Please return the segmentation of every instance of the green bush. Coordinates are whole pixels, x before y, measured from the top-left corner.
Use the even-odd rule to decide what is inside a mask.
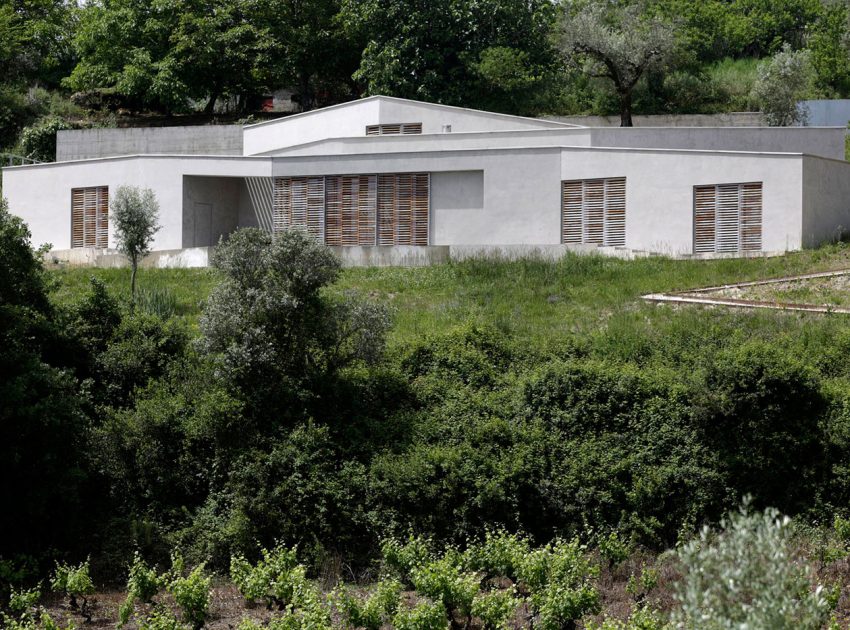
[[[186,626],[181,623],[172,612],[163,606],[156,606],[149,616],[143,619],[139,623],[139,630],[187,630]]]
[[[736,627],[813,630],[821,628],[829,618],[831,608],[822,585],[813,586],[810,572],[796,563],[790,544],[790,520],[771,508],[761,513],[751,512],[746,501],[740,511],[731,513],[723,520],[719,533],[704,527],[698,537],[684,546],[678,553],[685,573],[677,588],[679,609],[675,611],[674,621],[679,628],[706,630]]]
[[[303,583],[306,570],[297,560],[297,548],[288,548],[280,543],[271,550],[261,549],[261,559],[253,566],[241,556],[234,556],[231,560],[231,579],[249,603],[259,599],[265,599],[270,610],[274,603],[282,611],[293,602],[293,598]]]
[[[606,617],[601,623],[588,622],[585,626],[587,630],[673,630],[673,626],[667,622],[659,612],[655,611],[650,608],[645,606],[635,609],[627,620],[622,620]]]
[[[378,630],[395,615],[399,605],[402,588],[402,584],[394,580],[385,580],[378,583],[372,593],[365,599],[358,598],[348,589],[343,588],[338,590],[336,594],[337,605],[346,624],[352,628],[364,628],[368,630]]]
[[[61,118],[56,116],[46,116],[33,125],[24,128],[21,133],[20,142],[22,150],[27,157],[43,162],[54,162],[56,159],[57,131],[71,129],[71,125]]]
[[[431,561],[433,557],[431,549],[433,543],[428,539],[418,536],[410,535],[406,541],[390,538],[384,539],[381,543],[381,550],[384,570],[398,578],[408,585],[412,585],[412,576],[415,569]]]
[[[119,627],[125,625],[129,620],[134,608],[135,602],[149,603],[165,584],[167,578],[159,575],[154,568],[148,566],[144,561],[137,550],[134,555],[133,563],[130,567],[127,585],[127,598],[119,609]]]
[[[411,573],[411,580],[417,592],[434,600],[442,602],[445,607],[448,618],[452,619],[456,616],[469,619],[471,615],[472,603],[479,590],[480,579],[478,575],[464,571],[462,557],[457,551],[450,549],[440,558],[415,567]]]
[[[492,530],[488,529],[485,533],[484,541],[479,544],[471,544],[464,553],[465,564],[470,570],[483,572],[486,578],[507,577],[514,581],[518,579],[518,568],[531,550],[530,542],[525,538],[518,535],[508,533],[504,530]]]
[[[516,595],[514,588],[502,590],[494,590],[476,595],[473,601],[471,609],[472,615],[480,620],[483,630],[505,630],[510,627],[510,623],[513,619],[517,609],[522,602]]]
[[[174,599],[181,611],[185,622],[191,625],[194,630],[199,630],[204,624],[209,614],[211,577],[205,575],[203,563],[196,567],[184,576],[184,563],[182,557],[176,553],[172,555],[172,568],[168,578],[167,589]]]
[[[401,607],[393,619],[392,625],[397,630],[447,630],[449,623],[446,617],[445,607],[439,602],[435,603],[427,601],[422,601],[412,608]]]
[[[14,614],[23,615],[33,610],[37,605],[41,596],[40,586],[29,589],[12,590],[9,599],[9,608]]]
[[[78,610],[80,614],[90,621],[90,616],[88,608],[88,597],[95,592],[94,585],[90,576],[89,561],[88,560],[76,566],[65,563],[59,564],[58,561],[51,582],[51,588],[56,592],[66,595],[69,599],[69,604],[73,610]],[[82,604],[78,604],[78,599],[82,599]]]

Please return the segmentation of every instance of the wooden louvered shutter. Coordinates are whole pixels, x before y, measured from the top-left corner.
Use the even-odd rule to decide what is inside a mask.
[[[396,195],[396,224],[395,245],[412,245],[412,213],[413,179],[411,174],[401,174],[396,176],[397,180]]]
[[[625,192],[626,182],[625,178],[605,179],[604,241],[605,246],[625,246],[625,229],[626,225]]]
[[[716,233],[716,186],[697,186],[694,190],[694,253],[709,253],[715,251]]]
[[[412,174],[412,190],[411,213],[412,217],[411,240],[411,245],[420,246],[427,246],[429,241],[430,178],[429,174]]]
[[[762,182],[740,184],[724,184],[694,187],[694,253],[734,253],[746,251],[760,251],[762,247]]]
[[[762,183],[757,183],[742,184],[741,203],[741,235],[740,242],[742,251],[760,251],[762,247]]]
[[[366,127],[366,135],[371,136],[380,135],[381,131],[380,125],[370,125]]]
[[[373,175],[369,176],[361,176],[357,178],[358,182],[357,217],[358,226],[357,231],[357,244],[363,246],[372,246],[376,244],[377,184],[377,177]]]
[[[95,237],[96,243],[96,247],[104,249],[108,247],[108,214],[109,202],[108,187],[104,186],[96,188],[97,203],[96,201],[96,233]]]
[[[397,123],[391,124],[369,125],[366,128],[366,136],[389,135],[413,135],[422,133],[422,122],[418,123]]]
[[[330,246],[338,246],[342,245],[343,232],[342,219],[342,177],[325,177],[325,243]]]
[[[716,252],[739,252],[739,245],[740,223],[739,217],[740,201],[740,189],[738,185],[718,185],[716,196]]]
[[[609,178],[605,179],[562,181],[561,233],[561,242],[567,244],[589,244],[612,247],[625,245],[626,204],[625,194],[626,178]]]
[[[397,176],[383,174],[377,176],[377,221],[378,225],[377,244],[384,246],[395,245],[396,218]]]
[[[85,247],[85,234],[84,225],[85,205],[84,200],[85,194],[84,189],[72,189],[72,225],[71,248]]]
[[[71,248],[84,247],[108,248],[108,209],[109,203],[108,186],[93,187],[72,189],[71,228]]]
[[[582,244],[583,189],[583,183],[580,181],[566,181],[562,183],[562,242],[568,244]]]
[[[272,229],[273,233],[278,233],[288,229],[292,223],[291,178],[274,178]]]
[[[407,123],[401,125],[401,134],[406,135],[413,135],[422,133],[422,123]]]
[[[290,229],[301,229],[320,241],[324,239],[325,219],[325,202],[324,177],[299,177],[297,178],[275,178],[274,187],[273,210],[273,232],[279,232]]]

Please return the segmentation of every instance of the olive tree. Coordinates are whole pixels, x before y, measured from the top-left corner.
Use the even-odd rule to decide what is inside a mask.
[[[808,118],[808,110],[798,104],[812,88],[814,74],[811,61],[811,53],[807,50],[793,51],[787,43],[782,50],[773,57],[762,62],[758,68],[757,79],[753,89],[753,98],[758,104],[768,125],[773,126],[788,126],[796,124],[805,124]]]
[[[153,191],[132,186],[121,186],[117,190],[111,204],[110,213],[115,226],[115,234],[117,241],[117,249],[128,258],[131,266],[131,295],[133,303],[135,302],[137,268],[141,260],[149,254],[154,235],[160,228],[158,223],[159,205]]]
[[[267,417],[297,414],[317,392],[333,387],[334,377],[339,371],[357,362],[373,363],[380,357],[389,320],[383,307],[348,294],[333,295],[325,288],[335,281],[340,271],[340,261],[330,250],[302,231],[288,231],[275,236],[254,227],[235,231],[218,246],[212,259],[212,265],[222,272],[223,280],[211,293],[200,321],[202,337],[199,343],[203,353],[212,356],[224,381],[234,388],[248,410]]]
[[[739,512],[730,514],[721,524],[721,531],[715,532],[706,526],[697,538],[683,547],[679,553],[685,575],[677,587],[677,599],[680,605],[673,618],[676,629],[725,630],[735,628],[757,628],[815,630],[823,627],[830,614],[831,606],[822,586],[812,587],[812,577],[809,571],[796,563],[790,542],[791,522],[772,508],[760,513],[749,510],[749,500],[745,501]]]
[[[676,32],[674,24],[667,20],[648,14],[640,4],[620,5],[600,0],[571,4],[565,11],[560,22],[560,46],[569,64],[579,67],[591,77],[611,80],[618,97],[620,107],[621,127],[632,127],[632,94],[638,82],[648,71],[665,67],[671,63],[676,46]]]

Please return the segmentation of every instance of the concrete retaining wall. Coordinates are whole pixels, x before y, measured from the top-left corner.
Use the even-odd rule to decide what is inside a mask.
[[[712,114],[674,115],[633,115],[633,124],[637,127],[756,127],[765,125],[760,112],[736,112],[734,113]],[[545,119],[590,127],[620,127],[620,116],[552,116]]]
[[[134,128],[109,128],[99,129],[65,130],[58,132],[56,160],[60,161],[142,154],[209,155],[242,155],[243,143],[241,125],[206,125],[200,126]]]

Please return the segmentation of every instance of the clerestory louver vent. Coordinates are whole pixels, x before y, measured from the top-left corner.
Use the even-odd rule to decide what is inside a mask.
[[[562,182],[562,203],[561,242],[567,244],[592,244],[602,246],[625,246],[626,203],[625,198],[626,178],[607,178],[603,179],[575,180]]]
[[[370,125],[366,127],[366,136],[389,135],[413,135],[422,133],[422,123],[396,123],[392,124]]]
[[[72,189],[71,228],[71,248],[87,247],[108,248],[108,212],[109,198],[107,186]]]
[[[694,187],[694,253],[735,253],[749,251],[760,251],[762,247],[762,202],[763,192],[761,182],[751,183],[707,185]]]

